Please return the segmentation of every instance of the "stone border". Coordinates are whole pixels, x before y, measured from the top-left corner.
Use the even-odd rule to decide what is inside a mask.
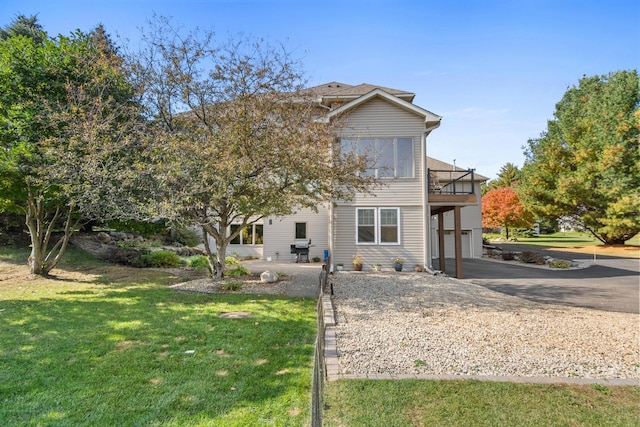
[[[380,373],[358,374],[341,374],[339,365],[337,344],[335,308],[332,300],[328,294],[329,298],[323,298],[323,312],[325,327],[325,347],[324,352],[326,377],[328,381],[361,379],[382,380],[403,380],[407,379],[430,380],[468,380],[541,384],[565,384],[580,385],[599,384],[615,386],[640,386],[640,379],[609,378],[541,377],[499,376],[464,375],[454,375],[444,374],[440,375],[424,374],[396,374]]]

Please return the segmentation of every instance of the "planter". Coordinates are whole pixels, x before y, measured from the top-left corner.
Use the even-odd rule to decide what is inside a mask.
[[[396,263],[395,265],[394,263],[394,267],[395,271],[402,271],[403,264]]]
[[[354,263],[353,266],[354,267],[354,271],[362,271],[363,265],[364,264],[358,264]]]
[[[343,269],[343,265],[336,265],[336,270],[338,271],[342,271]]]
[[[372,268],[373,266],[374,271],[381,271],[381,265],[373,265]]]

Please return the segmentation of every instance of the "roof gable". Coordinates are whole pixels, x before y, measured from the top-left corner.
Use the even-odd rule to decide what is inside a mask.
[[[375,98],[380,98],[401,108],[424,118],[425,123],[440,123],[441,117],[427,110],[417,106],[411,103],[385,91],[377,87],[376,88],[363,95],[356,98],[344,104],[328,113],[324,121],[328,121],[337,116],[355,108]]]

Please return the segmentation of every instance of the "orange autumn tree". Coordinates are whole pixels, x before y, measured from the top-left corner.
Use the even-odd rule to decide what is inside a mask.
[[[507,240],[509,237],[509,228],[516,228],[529,227],[533,225],[534,221],[533,215],[525,209],[521,202],[517,193],[512,187],[496,188],[488,192],[482,197],[482,226],[487,228],[504,227]]]

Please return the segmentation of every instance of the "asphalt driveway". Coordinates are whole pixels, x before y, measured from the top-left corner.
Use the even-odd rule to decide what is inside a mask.
[[[481,259],[463,259],[464,280],[474,283],[495,291],[537,302],[561,305],[583,307],[606,311],[633,313],[640,313],[640,260],[607,256],[599,256],[595,262],[586,254],[535,250],[558,258],[579,261],[590,261],[590,267],[572,270],[554,270],[537,268],[515,264],[509,264]],[[447,259],[447,271],[450,275],[455,270],[454,259]],[[508,250],[514,251],[520,249],[511,245]]]

